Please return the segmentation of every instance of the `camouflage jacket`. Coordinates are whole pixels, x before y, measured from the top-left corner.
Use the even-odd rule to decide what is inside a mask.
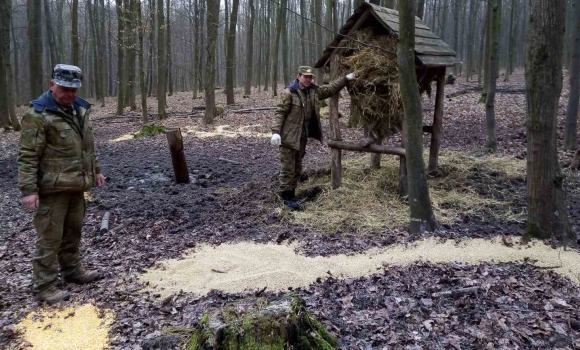
[[[281,102],[278,104],[272,128],[272,133],[280,134],[282,145],[298,150],[300,147],[300,139],[305,120],[304,107],[307,102],[303,100],[305,95],[299,92],[300,89],[298,80],[295,80],[292,84],[288,85],[281,95]],[[343,77],[335,80],[327,85],[319,86],[312,84],[309,88],[317,92],[306,95],[312,100],[310,102],[313,107],[315,112],[308,124],[309,128],[307,136],[317,139],[322,142],[323,137],[320,119],[320,114],[319,101],[330,97],[338,93],[346,84],[347,80]]]
[[[95,175],[101,173],[97,157],[94,150],[94,141],[93,128],[89,119],[90,104],[77,96],[73,104],[76,115],[65,113],[54,100],[51,92],[47,91],[32,103],[22,120],[22,129],[20,135],[18,162],[19,166],[18,179],[18,186],[23,195],[86,191],[94,186]],[[71,118],[75,118],[80,116],[76,122]]]

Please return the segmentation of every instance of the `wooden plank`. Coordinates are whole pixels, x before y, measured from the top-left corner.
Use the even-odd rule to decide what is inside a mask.
[[[400,21],[398,16],[396,17],[391,15],[379,14],[382,17],[390,24],[394,24],[399,25]],[[427,26],[420,21],[416,21],[415,24],[415,28],[418,29],[428,30],[431,31],[430,27]]]
[[[417,55],[417,57],[421,62],[424,65],[430,67],[449,67],[454,66],[456,61],[456,57],[454,56],[439,56],[421,55]]]
[[[455,56],[455,52],[454,51],[444,47],[434,46],[428,46],[420,44],[416,44],[415,49],[416,53],[419,55],[440,56]]]
[[[359,143],[336,141],[329,141],[328,146],[334,149],[339,149],[358,152],[377,153],[384,154],[388,154],[400,156],[405,157],[406,155],[404,148],[388,146],[380,145],[373,144],[367,147],[362,147]]]

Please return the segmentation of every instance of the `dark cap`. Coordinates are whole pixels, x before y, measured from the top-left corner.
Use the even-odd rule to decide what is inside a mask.
[[[52,78],[56,85],[71,88],[80,88],[82,85],[82,72],[80,68],[76,66],[72,65],[62,64],[57,64],[54,68],[52,72]]]
[[[303,75],[310,76],[314,76],[313,72],[313,68],[309,66],[300,66],[298,69],[298,73]]]

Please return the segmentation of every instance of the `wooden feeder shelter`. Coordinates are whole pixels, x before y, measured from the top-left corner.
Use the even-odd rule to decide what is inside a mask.
[[[416,17],[415,22],[415,39],[416,69],[418,86],[421,91],[430,91],[430,86],[433,81],[437,81],[435,110],[432,125],[424,125],[423,132],[431,134],[430,152],[428,170],[430,174],[438,171],[438,156],[440,147],[442,124],[446,68],[456,65],[456,53],[444,42]],[[336,36],[332,43],[324,51],[322,57],[315,63],[315,68],[330,68],[331,75],[338,76],[339,67],[342,55],[349,49],[345,43],[358,31],[372,31],[372,36],[385,36],[399,40],[399,15],[397,11],[368,3],[363,3],[347,21]],[[338,104],[338,96],[334,96],[330,100],[329,106],[330,110],[330,140],[328,144],[332,149],[332,188],[338,188],[341,184],[341,150],[398,155],[401,159],[401,164],[405,164],[405,148],[379,145],[371,136],[359,142],[343,142],[339,125]],[[385,52],[389,49],[390,55],[396,55],[396,51],[385,47]],[[405,168],[401,166],[401,182],[405,174]]]

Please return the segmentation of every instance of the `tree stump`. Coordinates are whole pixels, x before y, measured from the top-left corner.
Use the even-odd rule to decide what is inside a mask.
[[[257,298],[240,302],[224,307],[210,315],[205,315],[187,344],[187,349],[201,350],[210,349],[236,350],[240,349],[336,349],[336,340],[306,309],[304,301],[298,298],[281,300],[268,303],[262,298]]]
[[[166,132],[166,136],[171,153],[172,163],[174,171],[176,183],[189,183],[189,173],[185,157],[182,137],[180,129],[172,130]]]

